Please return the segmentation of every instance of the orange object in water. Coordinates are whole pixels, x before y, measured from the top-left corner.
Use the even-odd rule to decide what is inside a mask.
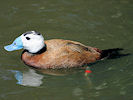
[[[93,72],[90,70],[87,70],[84,72],[88,74],[91,73]]]

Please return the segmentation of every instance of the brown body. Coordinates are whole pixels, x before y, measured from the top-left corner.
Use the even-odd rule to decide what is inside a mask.
[[[23,62],[28,65],[33,67],[45,69],[50,68],[65,68],[80,67],[87,64],[95,62],[95,61],[100,59],[100,53],[101,51],[99,49],[87,46],[84,45],[78,42],[76,42],[68,40],[56,39],[51,39],[53,40],[49,40],[45,41],[46,47],[47,47],[46,51],[40,54],[32,54],[28,52],[23,52],[22,57]]]

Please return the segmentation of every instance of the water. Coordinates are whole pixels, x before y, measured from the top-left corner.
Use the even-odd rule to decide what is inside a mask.
[[[68,39],[78,41],[85,44],[102,49],[115,48],[117,47],[126,49],[122,53],[133,53],[133,33],[132,35],[133,29],[132,27],[133,23],[133,16],[132,12],[133,8],[133,4],[132,0],[55,0],[22,0],[24,1],[16,0],[5,0],[0,2],[0,41],[0,47],[1,51],[0,56],[0,100],[64,100],[133,100],[132,92],[133,93],[133,67],[133,57],[132,55],[115,59],[101,61],[97,63],[90,66],[93,72],[90,77],[84,77],[84,70],[77,70],[73,73],[65,75],[61,75],[56,76],[44,74],[35,70],[30,68],[22,63],[20,59],[20,55],[22,51],[6,52],[3,48],[3,46],[11,43],[15,38],[21,34],[26,31],[32,30],[36,30],[42,33],[45,39],[51,39],[55,38]],[[15,77],[15,71],[19,71],[24,77],[22,85],[17,84],[17,80]]]

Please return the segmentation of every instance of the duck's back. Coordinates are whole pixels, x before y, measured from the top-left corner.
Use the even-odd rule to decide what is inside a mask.
[[[94,62],[99,59],[100,59],[100,54],[98,50],[98,49],[92,47],[86,46],[78,42],[67,40],[57,39],[53,39],[51,40],[47,40],[45,41],[46,47],[47,48],[45,52],[41,54],[33,56],[32,58],[32,62],[34,62],[35,59],[35,62],[33,66],[31,63],[31,66],[42,68],[64,68],[79,67],[84,65],[87,64]],[[28,53],[25,54],[28,55]],[[30,63],[27,64],[30,65]],[[26,63],[25,60],[24,62]]]

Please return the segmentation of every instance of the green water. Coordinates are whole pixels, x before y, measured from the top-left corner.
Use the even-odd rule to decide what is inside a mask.
[[[21,62],[20,57],[22,51],[6,52],[3,48],[3,46],[8,44],[12,41],[18,36],[24,32],[31,30],[35,30],[41,32],[45,39],[51,39],[55,38],[75,40],[88,45],[102,49],[115,48],[119,47],[125,49],[123,53],[133,53],[133,27],[133,13],[132,15],[133,7],[133,0],[20,0],[1,0],[0,3],[0,51],[1,49],[0,58],[0,100],[133,100],[133,57],[132,55],[116,59],[106,60],[102,61],[90,66],[93,73],[88,77],[84,77],[84,71],[75,70],[78,73],[72,73],[67,75],[61,76],[56,76],[44,74],[37,72],[25,65]],[[21,72],[26,79],[24,80],[29,84],[22,85],[16,84],[17,81],[12,70],[16,70]],[[37,84],[32,84],[35,82]]]

